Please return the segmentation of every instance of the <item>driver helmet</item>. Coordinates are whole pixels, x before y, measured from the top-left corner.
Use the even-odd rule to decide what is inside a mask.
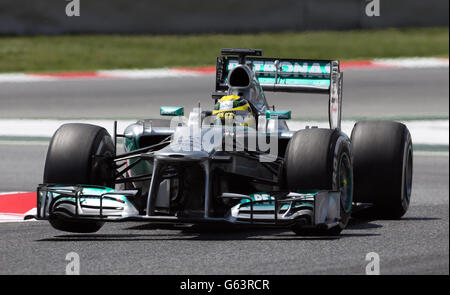
[[[246,126],[255,127],[255,121],[252,110],[248,101],[236,95],[227,95],[218,100],[212,113],[212,114],[216,116],[216,121],[226,125],[230,125],[235,124],[238,126]]]

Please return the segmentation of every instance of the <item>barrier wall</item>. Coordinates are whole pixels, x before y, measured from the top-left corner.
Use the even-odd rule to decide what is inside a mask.
[[[51,34],[74,33],[139,33],[162,34],[197,33],[228,33],[294,30],[347,29],[424,26],[448,26],[449,12],[449,0],[380,0],[380,17],[369,17],[364,13],[368,0],[226,0],[219,1],[207,0],[80,0],[80,16],[67,17],[65,10],[70,0],[0,0],[0,34]]]

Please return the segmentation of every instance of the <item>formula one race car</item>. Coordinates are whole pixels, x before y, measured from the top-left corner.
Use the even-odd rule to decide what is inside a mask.
[[[117,134],[117,121],[113,137],[102,127],[86,124],[64,124],[56,131],[50,143],[45,164],[44,181],[37,189],[37,219],[48,220],[54,228],[65,231],[85,233],[98,231],[105,222],[134,221],[152,222],[156,224],[194,224],[209,223],[289,228],[299,235],[337,235],[346,227],[353,210],[370,207],[374,216],[386,218],[401,218],[406,212],[410,202],[412,178],[412,141],[407,127],[401,123],[384,121],[366,121],[356,123],[350,138],[341,131],[342,86],[343,76],[338,61],[262,58],[262,50],[244,49],[222,49],[222,56],[217,58],[216,83],[212,98],[216,101],[212,110],[203,112],[199,105],[185,118],[183,107],[160,107],[161,116],[172,116],[171,120],[142,120],[127,127],[123,134]],[[264,94],[270,91],[329,94],[329,129],[314,127],[296,131],[290,131],[285,120],[291,119],[291,112],[269,108]],[[117,138],[123,139],[125,152],[117,155]]]

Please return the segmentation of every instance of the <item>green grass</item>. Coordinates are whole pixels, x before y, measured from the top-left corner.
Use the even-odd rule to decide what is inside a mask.
[[[449,27],[439,28],[398,29],[349,31],[291,32],[232,35],[175,35],[167,36],[119,35],[77,35],[22,37],[0,37],[0,72],[22,72],[79,71],[105,69],[152,68],[183,66],[210,66],[215,64],[215,57],[219,55],[221,48],[240,47],[260,48],[265,50],[265,56],[298,58],[350,60],[389,57],[433,56],[447,57],[449,53]]]

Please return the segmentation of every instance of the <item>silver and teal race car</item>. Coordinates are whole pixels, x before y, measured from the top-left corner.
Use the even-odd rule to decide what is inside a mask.
[[[299,235],[337,235],[345,228],[354,212],[362,216],[369,213],[376,218],[400,218],[406,213],[410,201],[412,181],[412,141],[407,127],[401,123],[385,121],[365,121],[356,123],[350,137],[341,131],[342,88],[343,75],[338,61],[264,58],[262,50],[246,49],[223,49],[217,60],[213,110],[202,110],[200,105],[184,117],[184,107],[160,107],[161,116],[170,116],[170,120],[141,120],[127,127],[122,134],[118,134],[116,121],[113,137],[102,127],[86,124],[64,124],[56,131],[49,146],[45,166],[43,183],[37,188],[37,219],[48,220],[55,229],[71,232],[96,232],[107,222],[138,221],[154,223],[158,225],[175,224],[227,224],[241,226],[280,227],[289,228]],[[290,110],[277,110],[267,104],[265,92],[284,92],[329,94],[329,128],[308,127],[297,131],[289,130],[287,121],[291,119]],[[124,153],[117,154],[118,139],[124,143]],[[241,112],[246,112],[247,118],[238,119]]]

